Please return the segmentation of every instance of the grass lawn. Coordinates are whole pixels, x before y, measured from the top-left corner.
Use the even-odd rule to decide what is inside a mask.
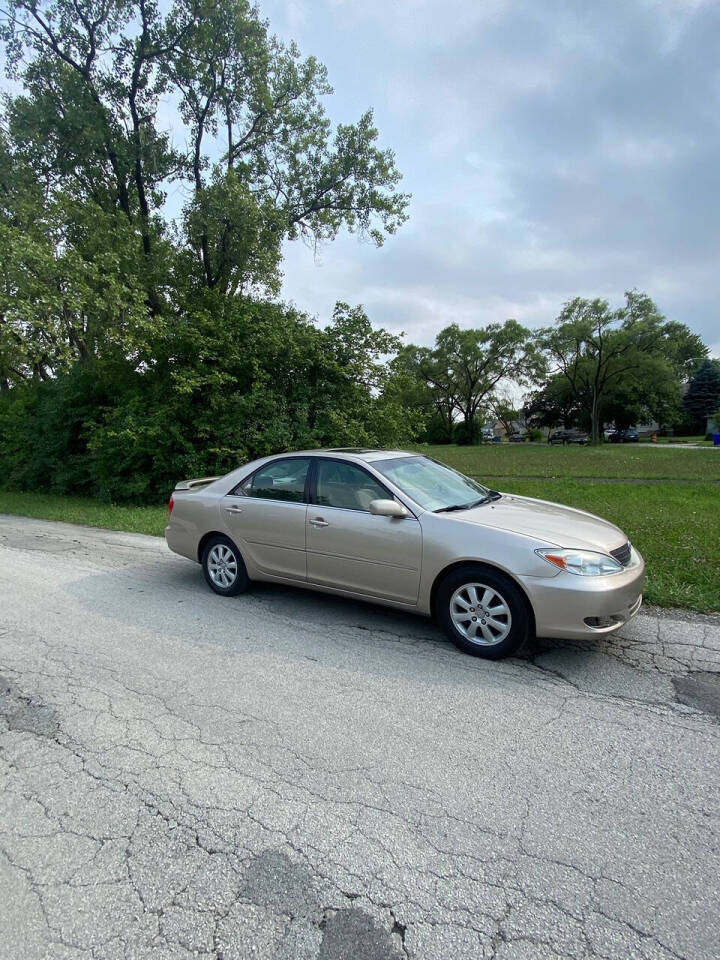
[[[615,523],[625,532],[644,557],[648,573],[645,602],[662,606],[682,607],[704,612],[720,611],[720,485],[713,483],[612,483],[572,479],[549,480],[520,478],[488,477],[485,481],[492,487],[508,492],[555,501],[592,512]]]
[[[4,513],[36,518],[98,527],[106,529],[163,536],[168,514],[167,505],[157,506],[139,506],[112,505],[94,499],[37,493],[13,492],[0,490],[0,513]]]
[[[720,611],[720,451],[673,448],[652,448],[635,445],[604,446],[599,448],[551,447],[544,445],[484,445],[477,447],[436,446],[419,448],[498,490],[556,501],[595,513],[621,526],[643,555],[648,568],[646,602],[707,612]],[[167,506],[149,507],[115,506],[87,499],[39,494],[0,491],[0,512],[162,536],[167,516]]]
[[[487,443],[479,446],[469,447],[450,445],[422,446],[417,449],[453,466],[465,474],[476,477],[556,477],[691,480],[695,481],[720,480],[720,448],[700,449],[672,445],[654,446],[639,444],[588,446],[552,446],[546,443],[532,444]]]

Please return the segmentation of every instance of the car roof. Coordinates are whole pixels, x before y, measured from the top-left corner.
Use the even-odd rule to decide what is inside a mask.
[[[418,456],[423,455],[415,452],[396,450],[384,450],[376,448],[346,447],[348,448],[337,448],[317,449],[283,453],[276,455],[277,457],[307,455],[349,459],[369,463],[380,460]]]

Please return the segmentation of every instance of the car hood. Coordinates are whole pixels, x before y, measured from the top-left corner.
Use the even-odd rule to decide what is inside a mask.
[[[623,545],[629,539],[619,528],[607,521],[583,511],[547,501],[507,494],[503,494],[501,499],[462,512],[446,514],[452,520],[506,530],[534,538],[555,546],[576,549],[589,549],[607,552]]]

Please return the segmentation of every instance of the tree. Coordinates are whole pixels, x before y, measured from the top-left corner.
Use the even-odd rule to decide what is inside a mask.
[[[312,243],[330,242],[343,227],[366,235],[379,244],[405,220],[408,197],[398,191],[399,176],[392,152],[381,148],[370,110],[357,123],[332,127],[322,102],[331,91],[325,68],[312,57],[302,59],[296,47],[277,42],[249,0],[178,0],[168,9],[153,0],[8,0],[0,5],[0,38],[5,40],[9,68],[25,89],[7,104],[0,158],[0,255],[10,268],[5,301],[16,301],[15,313],[2,315],[3,378],[9,382],[31,375],[51,375],[65,363],[124,339],[127,325],[137,325],[135,295],[138,291],[148,323],[173,323],[205,288],[228,296],[277,292],[283,239],[301,237]],[[169,190],[189,195],[180,217],[172,217],[166,203]],[[108,276],[115,287],[98,317],[97,286]],[[177,104],[176,115],[164,119],[160,102]],[[32,301],[42,292],[42,310],[33,310]]]
[[[6,481],[22,487],[82,492],[120,499],[157,500],[180,475],[226,471],[243,459],[291,448],[336,444],[389,444],[412,440],[422,421],[393,386],[388,363],[400,348],[397,338],[373,327],[362,308],[339,304],[325,330],[293,308],[272,301],[279,289],[283,242],[299,238],[313,244],[331,242],[343,228],[381,242],[405,220],[407,204],[392,152],[381,147],[370,110],[354,124],[331,125],[323,104],[331,91],[324,66],[275,40],[249,0],[175,0],[171,7],[154,0],[0,0],[0,39],[5,40],[6,63],[22,92],[5,100],[0,116],[0,452]]]
[[[477,416],[490,396],[499,384],[511,380],[520,384],[528,382],[537,372],[541,362],[527,330],[514,320],[508,320],[501,324],[490,324],[484,328],[463,330],[456,324],[451,324],[438,334],[432,356],[433,370],[440,370],[447,379],[449,392],[448,398],[462,418],[465,426],[466,442],[473,443],[477,438]]]
[[[686,393],[683,400],[683,404],[689,415],[698,425],[701,430],[705,430],[707,418],[712,418],[720,405],[720,360],[705,359],[697,369],[691,379]]]
[[[685,325],[666,321],[650,298],[641,292],[626,292],[624,306],[613,311],[606,300],[575,298],[565,304],[554,326],[538,331],[537,344],[549,359],[554,376],[565,382],[577,407],[587,413],[594,443],[600,440],[604,412],[614,403],[638,403],[638,394],[644,394],[644,407],[658,414],[675,406],[683,373],[687,370],[688,354],[706,352],[704,345]]]
[[[497,421],[499,421],[508,436],[512,435],[515,431],[515,424],[522,416],[521,411],[517,409],[512,398],[507,390],[501,391],[489,395],[488,402],[489,409]]]
[[[160,502],[180,477],[224,473],[246,460],[283,450],[327,446],[384,446],[413,441],[423,420],[387,387],[391,377],[383,358],[394,350],[397,339],[386,331],[373,328],[363,309],[338,303],[332,321],[323,329],[291,308],[265,301],[226,297],[207,289],[193,312],[167,328],[154,345],[153,366],[134,370],[120,357],[91,358],[58,377],[22,383],[0,397],[0,453],[5,481],[17,487],[65,493],[75,491],[120,501]]]
[[[457,399],[451,373],[432,349],[411,344],[401,348],[391,366],[394,379],[395,389],[400,391],[406,402],[415,409],[423,412],[426,421],[436,434],[434,438],[441,442],[452,443]]]
[[[589,419],[587,424],[583,424],[583,406],[580,398],[576,395],[567,379],[561,374],[556,373],[549,378],[542,387],[531,392],[526,400],[524,410],[527,420],[534,425],[546,427],[554,427],[560,424],[566,429],[580,425],[589,427]]]
[[[474,443],[478,436],[478,420],[486,411],[494,391],[507,382],[526,383],[542,369],[542,359],[537,352],[528,331],[513,319],[501,324],[490,324],[484,328],[463,330],[456,324],[449,325],[438,334],[433,348],[410,345],[401,350],[394,364],[396,373],[401,369],[405,379],[406,396],[413,398],[413,405],[434,413],[426,421],[440,441],[450,442],[456,433],[457,419],[462,421],[462,442]]]

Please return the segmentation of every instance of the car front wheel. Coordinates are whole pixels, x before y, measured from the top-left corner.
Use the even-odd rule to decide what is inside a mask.
[[[223,596],[234,596],[247,590],[250,581],[240,552],[232,540],[222,535],[218,535],[209,539],[203,550],[201,562],[206,581],[215,592]]]
[[[466,653],[483,658],[497,660],[514,654],[530,636],[531,619],[526,600],[512,580],[498,571],[477,565],[464,567],[451,572],[442,583],[438,591],[436,608],[438,621],[454,644]]]

